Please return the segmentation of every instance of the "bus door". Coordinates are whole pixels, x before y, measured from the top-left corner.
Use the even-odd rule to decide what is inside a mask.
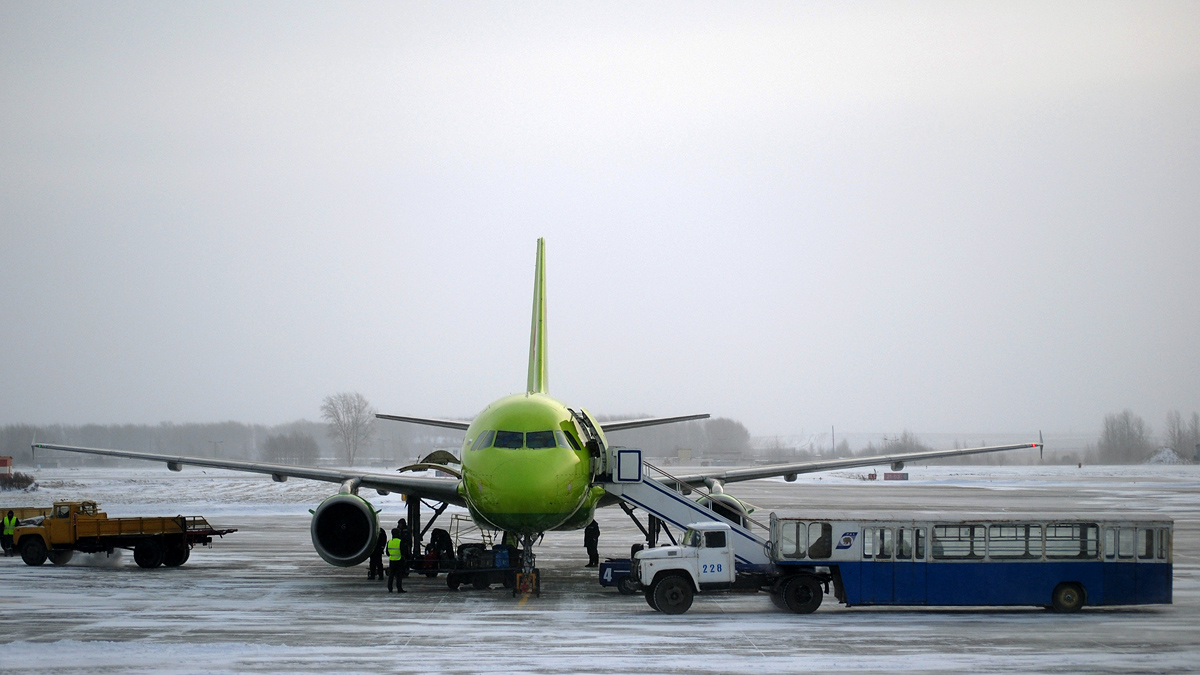
[[[1137,531],[1133,526],[1105,527],[1104,552],[1104,571],[1103,590],[1104,604],[1131,604],[1135,602],[1136,592],[1135,535]]]
[[[893,589],[895,604],[914,605],[925,604],[927,600],[926,593],[927,550],[926,541],[926,527],[901,527],[896,529],[896,538]]]
[[[895,564],[893,560],[894,538],[894,530],[888,527],[866,526],[863,530],[863,559],[861,579],[861,588],[862,602],[869,604],[892,604],[894,600],[894,570]]]
[[[1167,565],[1169,548],[1169,530],[1146,524],[1137,527],[1136,552],[1138,563],[1135,567],[1136,571],[1136,602],[1141,603],[1170,603],[1172,586],[1171,567]]]

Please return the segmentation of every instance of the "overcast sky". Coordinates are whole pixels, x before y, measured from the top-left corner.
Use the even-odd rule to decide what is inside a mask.
[[[65,3],[0,2],[0,423],[282,422],[316,417],[324,395],[359,390],[383,413],[469,417],[495,398],[524,389],[536,237],[547,237],[550,393],[600,414],[709,412],[742,420],[756,436],[828,429],[934,432],[1098,430],[1104,414],[1129,407],[1160,429],[1167,410],[1200,411],[1200,3],[478,3]]]

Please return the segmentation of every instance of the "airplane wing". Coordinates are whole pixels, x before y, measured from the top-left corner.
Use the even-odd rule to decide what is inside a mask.
[[[605,433],[643,427],[695,420],[706,419],[711,416],[706,413],[671,417],[651,418],[599,423]]]
[[[746,468],[731,469],[726,471],[676,476],[677,481],[693,487],[705,485],[711,482],[728,483],[782,476],[791,479],[798,474],[819,472],[838,469],[883,465],[893,465],[897,471],[906,463],[957,456],[1042,447],[1040,442],[1019,444],[958,449],[925,451],[863,457],[840,458]],[[673,481],[664,479],[668,484]]]
[[[352,470],[294,466],[259,462],[192,457],[109,449],[92,448],[41,443],[31,446],[35,451],[39,449],[55,450],[141,460],[165,462],[170,470],[178,471],[185,465],[206,467],[271,475],[278,483],[290,478],[322,481],[340,484],[351,482],[358,487],[405,494],[414,497],[431,499],[462,506],[466,504],[457,491],[459,480],[454,478],[437,478],[371,473]]]
[[[380,419],[405,422],[422,425],[440,427],[465,431],[469,428],[469,422],[416,417],[381,414],[376,414],[376,417]]]

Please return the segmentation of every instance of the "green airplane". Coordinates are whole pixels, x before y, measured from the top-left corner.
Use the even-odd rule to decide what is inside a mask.
[[[547,531],[584,528],[594,517],[595,508],[620,503],[606,491],[607,432],[707,418],[708,413],[601,423],[584,408],[571,408],[548,394],[544,239],[538,239],[537,246],[527,384],[525,392],[500,398],[487,406],[471,422],[380,414],[381,419],[453,429],[466,432],[459,459],[461,472],[432,459],[400,469],[401,475],[366,472],[353,469],[333,469],[37,443],[34,448],[164,462],[170,470],[179,471],[186,465],[268,474],[278,483],[293,478],[339,483],[339,492],[323,501],[314,511],[310,531],[315,550],[325,561],[338,566],[355,566],[367,558],[375,544],[379,527],[376,510],[358,491],[372,488],[380,494],[403,493],[411,506],[424,499],[465,507],[479,526],[516,535],[521,542],[523,571],[533,572],[533,540]],[[748,514],[752,507],[722,490],[726,483],[781,476],[794,481],[796,474],[866,466],[890,465],[898,470],[907,462],[995,451],[1039,447],[1040,443],[1022,444],[822,460],[719,471],[660,479],[689,488],[708,488],[702,499],[710,501],[714,510],[733,521]],[[413,471],[435,469],[451,475],[443,478],[407,475]]]

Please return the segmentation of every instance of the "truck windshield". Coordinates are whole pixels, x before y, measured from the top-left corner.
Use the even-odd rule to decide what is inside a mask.
[[[695,530],[689,529],[686,532],[682,540],[682,546],[699,547],[701,544],[701,536],[699,532]]]

